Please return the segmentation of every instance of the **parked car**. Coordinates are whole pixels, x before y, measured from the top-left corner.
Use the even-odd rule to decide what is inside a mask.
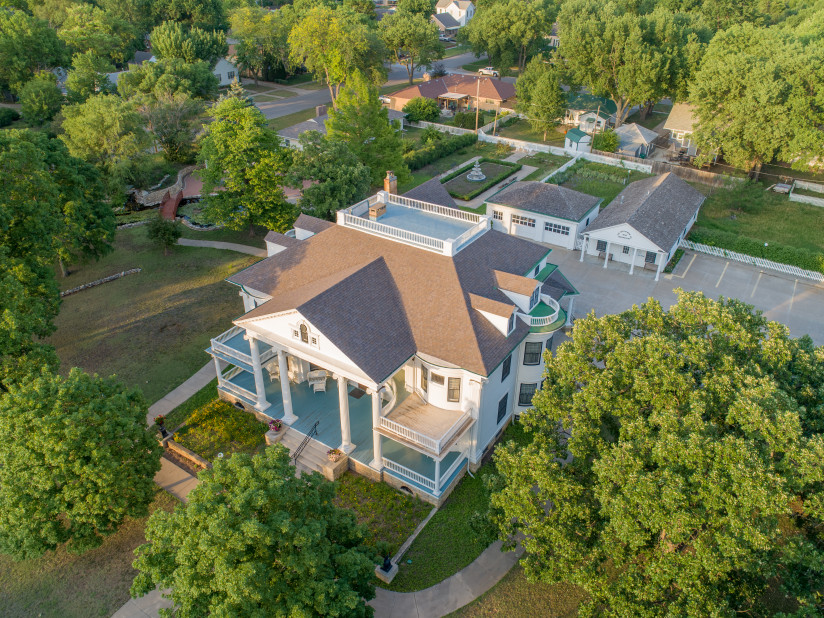
[[[439,35],[439,40],[443,42],[447,42],[451,41],[451,39],[448,35],[442,34]]]
[[[383,95],[382,94],[379,98],[380,102],[384,105],[390,105],[391,103],[391,98],[387,96]]]
[[[499,77],[499,72],[493,67],[486,67],[479,70],[479,75],[485,76]]]

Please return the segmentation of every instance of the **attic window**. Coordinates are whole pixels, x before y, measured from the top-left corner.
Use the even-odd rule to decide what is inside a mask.
[[[514,311],[510,316],[508,324],[508,327],[507,334],[509,334],[514,330],[515,326],[515,321],[516,317]]]
[[[309,339],[308,330],[307,326],[305,324],[301,324],[299,328],[300,328],[300,338],[301,342],[305,343],[309,343]]]

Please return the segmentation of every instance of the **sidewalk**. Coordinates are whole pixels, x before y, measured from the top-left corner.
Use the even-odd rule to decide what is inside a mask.
[[[242,244],[217,241],[198,240],[185,238],[179,238],[178,244],[184,246],[229,250],[256,256],[259,257],[267,257],[267,253],[266,249],[257,248]]]
[[[167,414],[190,398],[196,393],[216,378],[215,367],[213,361],[209,361],[190,378],[159,400],[150,406],[148,412],[146,420],[148,425],[152,424],[157,416]]]

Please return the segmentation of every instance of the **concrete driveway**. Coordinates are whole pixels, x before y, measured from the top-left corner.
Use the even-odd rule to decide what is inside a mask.
[[[657,299],[666,309],[676,301],[674,290],[680,288],[702,292],[709,297],[716,299],[720,296],[737,298],[763,311],[767,318],[787,325],[793,337],[809,334],[817,345],[824,345],[824,285],[720,258],[687,251],[672,274],[662,275],[659,282],[654,282],[654,273],[638,269],[630,276],[626,267],[612,262],[606,270],[601,260],[588,256],[582,264],[579,260],[581,254],[552,246],[550,261],[560,266],[562,271],[582,294],[575,299],[573,314],[579,318],[593,309],[598,316],[623,311],[652,297]]]

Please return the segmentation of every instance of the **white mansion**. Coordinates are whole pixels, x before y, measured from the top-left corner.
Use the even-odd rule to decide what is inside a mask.
[[[339,213],[335,224],[301,214],[289,235],[270,233],[267,239],[269,257],[227,279],[238,287],[246,310],[230,330],[213,339],[209,351],[216,363],[220,396],[290,425],[289,430],[307,434],[315,427],[317,441],[348,453],[350,468],[408,490],[439,505],[467,469],[475,469],[513,415],[528,408],[543,376],[543,352],[552,346],[553,336],[568,320],[559,302],[578,293],[549,260],[550,248],[491,229],[492,218],[384,191]]]

